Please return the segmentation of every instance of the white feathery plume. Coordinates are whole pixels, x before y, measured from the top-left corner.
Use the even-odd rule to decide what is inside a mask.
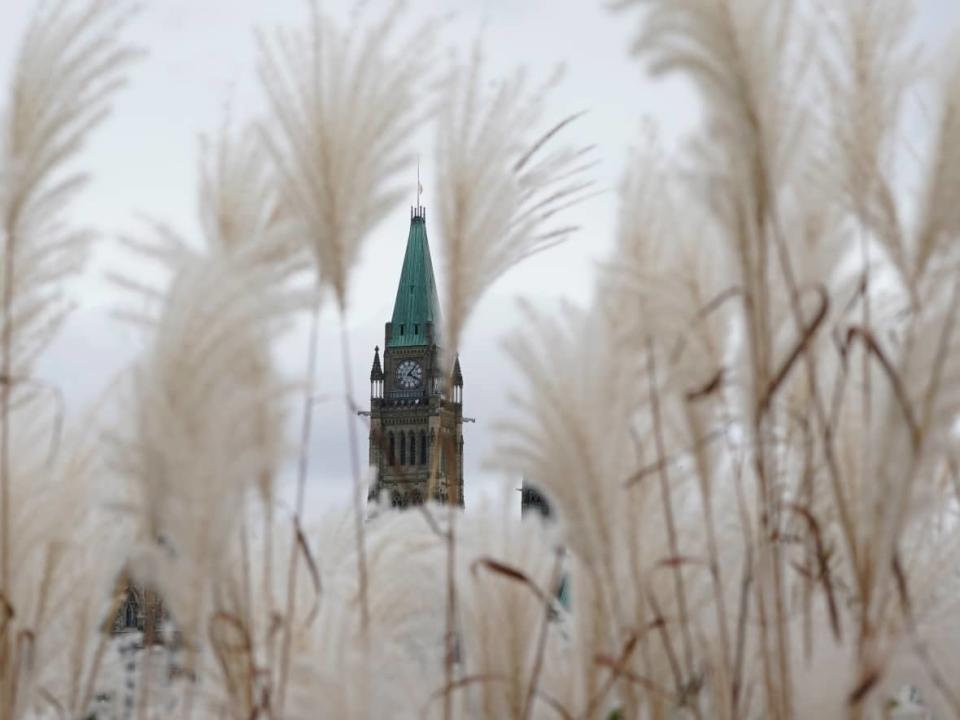
[[[125,4],[108,0],[92,0],[74,5],[63,1],[36,13],[24,37],[6,103],[0,107],[0,254],[3,270],[0,274],[0,519],[0,586],[6,587],[10,581],[9,551],[11,514],[9,486],[11,470],[10,417],[15,384],[28,380],[33,359],[46,347],[62,321],[67,309],[60,294],[59,281],[81,268],[91,234],[69,227],[62,213],[84,182],[82,173],[64,173],[64,165],[78,153],[91,129],[103,119],[131,51],[119,42],[119,30],[126,20]]]
[[[201,145],[200,182],[200,214],[205,241],[212,252],[227,253],[244,249],[261,254],[266,262],[273,262],[291,274],[304,269],[307,257],[288,208],[283,205],[267,152],[258,131],[251,126],[236,132],[225,126],[214,140],[204,138]]]
[[[35,14],[23,38],[6,102],[0,106],[0,236],[4,271],[0,284],[4,300],[3,334],[4,352],[4,374],[22,377],[29,374],[31,362],[55,334],[67,309],[59,283],[81,269],[92,234],[69,226],[63,212],[87,180],[83,173],[65,169],[83,146],[91,130],[103,120],[132,52],[119,38],[128,16],[128,3],[111,0],[82,0],[54,2]]]
[[[554,673],[555,657],[565,645],[557,619],[562,610],[556,596],[563,578],[562,551],[551,539],[555,534],[536,522],[519,522],[505,509],[480,508],[465,516],[458,524],[458,590],[460,598],[459,649],[463,677],[478,680],[452,692],[463,693],[462,705],[465,717],[541,718],[550,716],[557,711],[550,706],[560,701],[548,694],[544,678]]]
[[[401,197],[396,177],[412,160],[407,139],[430,104],[415,87],[422,82],[430,63],[430,32],[415,32],[398,42],[395,28],[404,4],[395,2],[381,18],[364,24],[362,12],[349,27],[340,28],[332,18],[321,15],[314,1],[306,30],[280,33],[273,39],[261,35],[261,83],[269,101],[271,117],[262,134],[276,168],[283,204],[302,224],[300,232],[314,256],[320,285],[331,288],[341,310],[347,305],[349,276],[366,235]]]
[[[633,49],[650,57],[650,70],[656,75],[677,72],[687,75],[703,94],[713,143],[731,162],[739,158],[728,170],[742,174],[750,183],[743,191],[760,193],[754,198],[764,212],[770,189],[777,188],[790,173],[797,139],[806,116],[793,104],[803,82],[803,50],[809,50],[798,30],[798,8],[791,0],[769,3],[762,0],[619,0],[614,7],[649,6]]]
[[[132,52],[118,37],[129,16],[127,3],[108,0],[49,3],[35,12],[21,44],[6,100],[0,106],[0,342],[0,529],[0,590],[5,608],[0,656],[0,712],[6,717],[22,717],[38,707],[38,691],[62,712],[82,714],[83,685],[91,675],[89,650],[109,601],[109,575],[116,570],[111,552],[91,558],[86,542],[98,543],[97,526],[80,511],[95,495],[86,483],[95,471],[89,446],[61,448],[61,420],[35,424],[43,414],[31,375],[33,361],[53,338],[68,310],[60,283],[82,267],[92,234],[69,226],[64,212],[85,181],[84,174],[66,169],[92,130],[103,119]],[[68,655],[69,663],[51,668]]]
[[[194,665],[199,681],[197,711],[240,718],[275,707],[277,686],[286,675],[285,717],[308,718],[319,714],[335,717],[421,717],[439,683],[437,669],[441,666],[443,649],[442,626],[435,620],[443,615],[443,541],[419,513],[386,511],[370,522],[368,534],[370,625],[365,635],[356,622],[358,590],[352,517],[333,512],[294,535],[295,551],[306,561],[308,581],[296,585],[290,622],[292,629],[287,670],[283,666],[276,597],[284,592],[284,575],[276,572],[267,587],[256,580],[265,574],[266,549],[274,555],[273,563],[290,553],[290,535],[280,529],[265,549],[265,537],[249,533],[244,550],[231,542],[215,576],[209,577],[211,602],[206,607],[203,634]],[[428,507],[432,518],[439,508]]]
[[[657,351],[663,353],[662,381],[681,393],[696,393],[725,374],[725,354],[731,329],[731,310],[739,300],[736,285],[731,282],[726,249],[705,218],[697,218],[697,203],[663,167],[663,161],[648,151],[632,153],[620,190],[620,214],[617,243],[611,260],[604,266],[598,289],[606,312],[617,320],[618,341],[639,359],[648,352],[648,341],[656,340]],[[638,366],[643,367],[646,361],[638,359]]]
[[[705,124],[710,132],[695,143],[695,164],[691,172],[700,187],[718,233],[736,270],[735,279],[748,306],[744,343],[750,387],[744,388],[749,417],[761,400],[776,363],[772,335],[780,327],[792,319],[795,333],[802,329],[801,317],[784,312],[795,307],[790,299],[797,285],[790,277],[778,277],[787,260],[782,205],[800,171],[804,170],[808,116],[800,100],[809,95],[806,67],[812,47],[796,3],[755,0],[623,0],[618,6],[650,5],[633,49],[647,56],[653,74],[680,72],[692,80],[704,99]]]
[[[316,716],[347,717],[387,716],[421,718],[442,660],[442,629],[435,619],[443,615],[442,541],[420,514],[385,511],[370,523],[368,536],[370,624],[365,634],[355,621],[358,590],[352,517],[334,512],[296,534],[297,551],[307,562],[309,581],[295,586],[288,670],[284,669],[273,594],[284,592],[280,582],[274,592],[246,579],[261,577],[264,539],[251,536],[244,558],[235,544],[216,584],[216,603],[208,621],[209,641],[202,649],[203,700],[208,713],[240,718],[275,706],[276,688],[286,675],[285,716],[307,718]],[[272,551],[281,559],[290,551],[288,533],[278,532]]]
[[[294,717],[313,717],[321,707],[324,714],[339,717],[377,717],[420,718],[429,706],[430,694],[439,689],[443,654],[443,542],[419,512],[382,512],[368,527],[365,547],[369,577],[368,596],[370,614],[366,637],[355,620],[359,589],[352,521],[348,515],[330,513],[309,532],[316,566],[322,585],[321,593],[307,603],[298,600],[297,607],[305,618],[312,609],[318,616],[294,634],[289,708]],[[428,506],[423,509],[433,517],[439,508]]]
[[[290,242],[290,228],[270,188],[268,172],[255,135],[248,133],[235,140],[225,132],[204,168],[200,208],[209,252],[201,255],[170,230],[156,224],[156,238],[146,243],[128,239],[125,244],[159,261],[173,277],[165,294],[122,275],[115,280],[143,296],[147,313],[129,316],[144,325],[150,334],[148,349],[133,370],[132,427],[122,435],[117,457],[118,470],[130,480],[141,534],[141,550],[133,569],[137,578],[158,589],[190,643],[196,644],[202,635],[214,588],[224,570],[220,561],[229,555],[249,491],[256,487],[265,513],[272,513],[274,477],[286,448],[282,435],[282,405],[285,393],[272,368],[270,344],[292,313],[305,307],[304,297],[288,288],[291,275],[303,266],[296,246]]]
[[[910,283],[909,258],[904,223],[896,199],[895,183],[897,134],[901,127],[906,94],[918,72],[916,51],[907,43],[904,28],[909,26],[913,12],[913,2],[870,2],[856,0],[837,7],[840,19],[832,29],[839,48],[837,55],[823,57],[821,66],[827,110],[821,176],[827,179],[828,192],[837,192],[834,202],[860,220],[873,238],[885,249],[904,282]]]
[[[129,538],[129,529],[105,511],[105,506],[116,494],[103,479],[108,476],[95,443],[96,422],[81,434],[72,432],[57,443],[55,454],[50,452],[50,435],[57,433],[56,420],[34,403],[13,412],[13,446],[18,461],[11,478],[12,519],[10,553],[12,583],[3,593],[4,615],[3,671],[0,675],[0,706],[5,717],[29,717],[54,710],[73,717],[85,714],[98,671],[97,648],[112,624],[113,585],[123,562],[122,549]]]
[[[510,338],[506,347],[518,368],[523,369],[527,390],[511,396],[511,404],[518,412],[498,426],[503,451],[499,454],[509,470],[520,473],[556,503],[565,544],[597,572],[609,572],[610,544],[607,537],[623,507],[625,492],[616,479],[626,481],[638,465],[630,433],[633,415],[640,402],[640,390],[632,380],[632,360],[602,355],[604,363],[590,363],[578,352],[580,348],[594,358],[606,329],[603,319],[595,323],[586,312],[567,306],[564,311],[568,319],[551,318],[525,307],[526,325],[537,328],[537,333]],[[593,337],[589,352],[581,341],[582,337]],[[611,352],[608,344],[603,353]]]
[[[633,633],[662,612],[675,619],[668,632],[679,649],[681,633],[689,638],[693,619],[708,586],[702,569],[704,546],[702,519],[694,508],[690,473],[684,473],[685,461],[678,458],[679,444],[655,448],[645,360],[617,341],[616,318],[596,309],[588,313],[567,307],[563,321],[528,312],[528,325],[538,330],[512,339],[507,347],[525,378],[528,390],[511,398],[515,413],[499,426],[499,460],[512,472],[522,475],[545,492],[557,515],[561,535],[582,573],[574,573],[574,584],[578,690],[571,694],[587,705],[578,709],[589,714],[613,700],[612,688],[602,691],[605,670],[598,666],[594,656],[617,657]],[[664,655],[644,667],[639,653],[627,658],[625,667],[663,685],[675,685]],[[686,589],[679,598],[670,583],[672,568],[682,574]],[[663,487],[675,512],[673,531],[665,520]],[[687,657],[676,684],[685,684],[693,671]],[[712,627],[714,621],[704,616],[697,627]],[[668,478],[659,475],[678,462]],[[658,476],[667,483],[658,487]],[[683,559],[701,557],[696,563]]]
[[[574,115],[545,126],[542,119],[549,86],[534,90],[520,71],[487,90],[484,86],[481,50],[476,46],[469,65],[454,64],[445,79],[439,113],[436,146],[437,185],[444,264],[445,349],[451,366],[463,328],[478,300],[489,285],[518,262],[567,238],[578,226],[562,221],[564,211],[584,199],[591,184],[585,172],[589,166],[589,148],[560,144],[556,136],[578,117]]]
[[[290,684],[289,717],[306,720],[317,717],[394,717],[405,720],[421,717],[417,707],[425,682],[402,648],[383,636],[372,634],[373,651],[365,651],[360,627],[350,619],[357,613],[354,607],[338,598],[328,597],[321,603],[318,615],[309,631],[296,637]]]
[[[920,201],[919,224],[911,244],[910,271],[909,281],[912,292],[923,292],[916,287],[922,283],[937,283],[939,279],[934,271],[945,264],[954,273],[957,261],[956,241],[960,231],[960,214],[954,201],[960,188],[960,99],[960,57],[953,51],[938,88],[938,108],[926,165]]]
[[[759,625],[766,702],[772,717],[789,717],[793,698],[790,663],[792,657],[783,545],[773,540],[779,534],[788,483],[780,482],[777,446],[780,428],[768,410],[794,363],[810,385],[817,432],[822,432],[827,422],[823,401],[817,389],[815,362],[802,350],[820,327],[804,317],[803,293],[790,260],[783,208],[806,158],[808,114],[801,100],[809,95],[806,69],[815,48],[797,3],[754,0],[653,0],[635,48],[648,54],[655,74],[679,70],[694,82],[704,100],[707,133],[699,141],[696,171],[702,178],[705,198],[734,266],[745,312],[738,328],[741,380],[735,387],[734,406],[751,449],[749,469],[756,483],[757,545],[755,602],[765,609],[765,621]],[[736,668],[730,679],[729,703],[717,697],[718,709],[737,715]],[[793,340],[780,347],[776,334],[791,322]],[[628,1],[620,6],[640,4]]]
[[[132,373],[134,398],[128,434],[118,453],[118,470],[130,480],[141,531],[141,555],[135,562],[134,575],[160,592],[187,638],[193,641],[200,629],[206,606],[200,602],[205,589],[219,576],[221,560],[237,526],[245,494],[274,473],[282,451],[280,403],[282,390],[272,374],[268,347],[271,325],[298,306],[269,286],[273,278],[241,255],[184,259],[169,290],[148,349]]]

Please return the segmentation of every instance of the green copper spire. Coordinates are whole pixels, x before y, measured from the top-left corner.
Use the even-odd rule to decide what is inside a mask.
[[[425,224],[425,208],[419,207],[412,211],[410,229],[392,317],[388,347],[427,345],[431,341],[428,332],[428,323],[433,327],[433,342],[437,342],[440,319],[439,305]]]

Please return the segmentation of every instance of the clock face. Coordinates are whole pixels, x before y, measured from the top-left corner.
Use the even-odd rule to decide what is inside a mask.
[[[398,366],[396,377],[397,383],[401,388],[408,389],[413,389],[420,386],[423,378],[423,371],[421,365],[413,360],[405,360]]]

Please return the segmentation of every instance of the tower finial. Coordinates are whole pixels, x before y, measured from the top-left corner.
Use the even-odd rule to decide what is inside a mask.
[[[420,180],[420,157],[418,153],[417,158],[417,199],[416,206],[419,210],[420,204],[420,198],[422,191],[422,186]]]

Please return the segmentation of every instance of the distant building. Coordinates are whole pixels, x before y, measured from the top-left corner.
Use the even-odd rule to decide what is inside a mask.
[[[538,512],[545,518],[551,517],[551,509],[546,497],[533,486],[524,478],[521,487],[521,512],[523,516],[530,512]]]
[[[385,325],[382,362],[379,345],[375,350],[371,373],[369,463],[378,468],[378,481],[370,492],[370,500],[386,494],[391,504],[398,507],[421,504],[431,495],[438,502],[464,505],[463,448],[463,379],[458,356],[449,377],[441,368],[441,316],[426,229],[425,207],[412,208],[410,227],[392,317]]]
[[[524,478],[521,485],[521,515],[526,516],[531,513],[537,513],[545,519],[551,519],[552,513],[551,507],[546,497]],[[570,608],[570,582],[568,574],[564,572],[555,591],[555,596],[560,605],[568,611]]]
[[[163,605],[157,593],[138,586],[130,582],[125,572],[118,580],[117,588],[122,594],[122,598],[113,621],[111,630],[113,634],[132,632],[139,632],[144,634],[145,641],[149,644],[159,641],[159,630],[166,616]]]

